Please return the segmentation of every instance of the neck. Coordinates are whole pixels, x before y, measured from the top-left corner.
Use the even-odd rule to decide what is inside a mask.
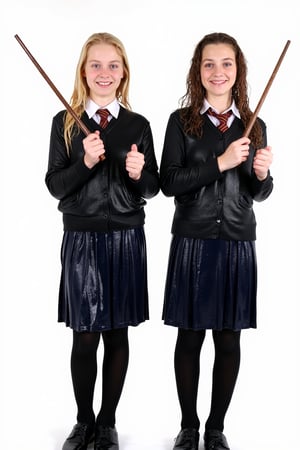
[[[207,100],[212,107],[219,113],[223,113],[225,111],[230,107],[232,103],[232,99],[231,94],[228,96],[225,97],[227,98],[221,97],[207,97]]]
[[[115,96],[106,96],[108,97],[102,96],[91,96],[91,98],[100,108],[104,108],[110,104],[115,100]]]

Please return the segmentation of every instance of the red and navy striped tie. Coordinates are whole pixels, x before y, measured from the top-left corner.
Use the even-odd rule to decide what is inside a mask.
[[[232,111],[230,109],[228,112],[221,114],[219,114],[214,111],[210,108],[209,108],[207,112],[208,114],[213,116],[217,118],[219,121],[220,122],[218,126],[217,125],[218,129],[222,132],[225,132],[228,128],[227,122],[229,117],[232,115]]]
[[[108,117],[110,114],[110,112],[106,109],[100,109],[96,111],[98,112],[97,113],[100,117],[100,127],[104,129],[108,125],[109,121],[108,122]]]

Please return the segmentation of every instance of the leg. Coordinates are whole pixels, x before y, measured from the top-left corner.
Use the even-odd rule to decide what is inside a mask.
[[[74,393],[78,409],[77,420],[78,422],[85,423],[90,425],[94,424],[95,418],[93,410],[93,402],[94,390],[97,373],[97,350],[100,338],[100,333],[90,333],[84,332],[80,333],[73,331],[73,344],[71,358],[71,369]]]
[[[97,372],[97,360],[96,355],[100,337],[100,333],[81,333],[73,331],[73,344],[71,356],[71,370],[74,393],[78,409],[77,416],[77,422],[64,444],[62,450],[87,450],[89,442],[93,440],[94,436],[95,420],[93,409],[93,402],[94,390]]]
[[[231,330],[225,330],[221,331],[213,331],[213,336],[215,348],[215,359],[213,371],[212,397],[211,402],[211,408],[209,416],[205,426],[206,430],[216,430],[223,431],[225,415],[229,406],[232,396],[239,370],[240,362],[240,331],[236,332]]]
[[[200,370],[200,353],[205,336],[205,330],[196,331],[179,329],[176,343],[174,360],[176,381],[178,396],[182,414],[181,428],[183,429],[188,428],[199,429],[200,423],[197,413],[197,399]]]
[[[123,328],[121,329],[111,330],[103,332],[102,334],[104,345],[103,371],[102,388],[102,402],[100,411],[97,417],[97,423],[105,427],[114,427],[115,423],[115,416],[116,410],[122,391],[128,366],[129,354],[128,332],[128,328]]]

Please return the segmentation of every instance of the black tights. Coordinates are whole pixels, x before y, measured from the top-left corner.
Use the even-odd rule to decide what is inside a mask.
[[[240,331],[236,332],[229,330],[213,331],[213,336],[215,351],[215,358],[214,362],[211,403],[210,413],[205,425],[205,429],[217,429],[223,432],[225,415],[229,406],[235,385],[239,370],[240,360]],[[178,394],[182,415],[181,428],[194,428],[199,429],[200,423],[197,412],[197,399],[200,370],[200,354],[205,335],[205,330],[196,331],[179,329],[176,345],[174,358],[176,381]]]
[[[100,333],[96,332],[92,333],[86,332],[80,333],[73,331],[73,344],[71,358],[71,370],[74,393],[78,409],[77,418],[78,422],[93,424],[95,420],[95,415],[93,409],[94,390],[97,376],[97,351],[101,335],[102,335],[104,347],[104,353],[102,371],[102,399],[101,408],[97,418],[97,422],[105,426],[114,426],[116,409],[121,395],[127,370],[129,357],[128,328],[111,330]]]

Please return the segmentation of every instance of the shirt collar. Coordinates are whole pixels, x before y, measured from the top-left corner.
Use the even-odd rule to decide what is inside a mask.
[[[85,110],[88,115],[89,118],[91,118],[96,114],[97,110],[101,108],[100,106],[95,103],[92,99],[88,98],[86,105]],[[108,109],[111,115],[112,116],[117,119],[119,114],[120,109],[120,105],[116,98],[111,103],[105,106],[105,109]]]
[[[228,111],[228,110],[232,110],[233,114],[239,118],[241,118],[240,115],[240,114],[237,108],[234,100],[233,99],[231,106],[225,111],[222,112],[224,113]],[[214,110],[215,110],[209,103],[205,98],[204,101],[204,102],[202,107],[200,111],[200,114],[204,114],[209,108],[212,108]]]

